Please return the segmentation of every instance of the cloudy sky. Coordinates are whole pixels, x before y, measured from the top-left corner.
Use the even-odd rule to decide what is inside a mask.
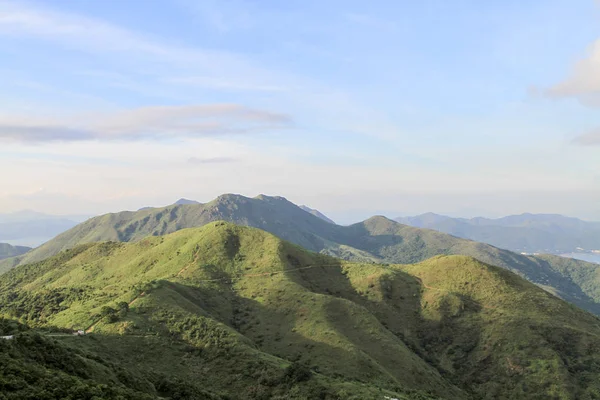
[[[0,213],[28,208],[51,213],[97,213],[168,204],[183,196],[205,202],[227,191],[252,196],[262,193],[285,196],[292,201],[316,207],[341,222],[351,222],[376,213],[397,216],[431,211],[464,216],[494,216],[525,212],[560,213],[600,221],[600,4],[591,0],[519,0],[497,1],[457,0],[296,1],[154,0],[78,0],[0,1]]]

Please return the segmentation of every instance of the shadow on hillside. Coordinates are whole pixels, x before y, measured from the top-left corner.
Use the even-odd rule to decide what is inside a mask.
[[[353,322],[357,313],[334,302],[328,303],[327,311],[328,321],[338,332],[380,364],[397,378],[407,372],[398,370],[397,359],[382,351],[382,343],[374,343],[372,338],[378,335],[385,338],[390,332],[420,358],[436,368],[443,376],[459,387],[463,387],[467,381],[478,374],[471,361],[470,357],[483,339],[485,325],[481,317],[482,306],[467,295],[450,292],[440,295],[435,306],[422,299],[423,286],[420,280],[398,269],[393,269],[393,274],[378,276],[375,282],[368,280],[368,274],[362,288],[357,289],[339,265],[334,267],[299,270],[291,270],[285,274],[289,279],[313,293],[329,295],[360,305],[376,318],[379,326],[373,325],[368,329]],[[428,308],[435,307],[434,314]],[[369,264],[363,268],[372,268]],[[468,375],[467,379],[459,378]]]
[[[227,317],[222,310],[204,309],[206,314],[229,326],[253,342],[260,351],[291,361],[299,361],[307,364],[315,371],[334,378],[374,383],[392,390],[399,390],[406,387],[417,390],[429,390],[431,386],[433,391],[440,395],[449,389],[448,385],[443,385],[441,380],[431,381],[423,378],[427,375],[415,370],[410,380],[403,370],[403,362],[397,362],[406,356],[405,352],[400,351],[383,356],[382,350],[378,348],[377,343],[368,344],[369,329],[387,329],[374,320],[365,326],[360,319],[352,320],[351,305],[341,303],[341,308],[346,310],[345,314],[335,310],[331,310],[327,304],[320,306],[313,297],[298,299],[290,299],[277,292],[268,296],[261,302],[251,298],[242,297],[233,291],[208,290],[179,283],[168,282],[169,286],[190,301],[200,305],[200,299],[203,308],[216,301],[204,300],[215,295],[225,296],[232,307],[232,314]],[[405,347],[399,338],[394,336],[397,346]],[[351,332],[354,330],[363,332],[359,338]],[[343,314],[345,321],[334,321]],[[332,302],[340,301],[332,298]]]

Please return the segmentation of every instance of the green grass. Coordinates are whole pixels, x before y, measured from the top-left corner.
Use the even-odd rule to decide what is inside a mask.
[[[159,396],[158,381],[167,381],[172,389],[198,391],[234,398],[244,392],[245,398],[381,398],[385,395],[398,398],[491,399],[535,398],[595,399],[600,386],[600,324],[597,318],[565,302],[512,273],[465,256],[438,256],[414,265],[353,263],[308,251],[256,229],[216,221],[201,228],[180,230],[167,236],[146,238],[133,243],[106,243],[82,245],[38,263],[20,266],[0,276],[0,314],[36,329],[91,329],[90,337],[60,337],[60,343],[76,351],[86,351],[132,372],[150,386],[116,385],[153,396]],[[290,380],[295,370],[309,369],[308,380]],[[195,382],[192,388],[179,387],[177,382]]]
[[[301,209],[283,198],[264,196],[249,198],[237,195],[224,195],[207,204],[174,205],[168,207],[104,215],[88,220],[24,255],[0,261],[0,274],[18,265],[40,261],[77,245],[101,241],[138,242],[146,238],[175,232],[184,228],[200,227],[218,220],[224,220],[240,225],[257,227],[309,250],[356,262],[397,263],[417,263],[437,255],[464,255],[473,257],[483,262],[510,270],[570,302],[600,316],[600,274],[598,265],[584,262],[570,262],[556,256],[527,256],[431,230],[416,228],[400,224],[383,217],[374,217],[360,223],[345,227],[329,223]]]

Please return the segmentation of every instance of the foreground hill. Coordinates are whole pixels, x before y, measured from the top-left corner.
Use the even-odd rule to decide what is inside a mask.
[[[437,255],[467,255],[489,264],[505,268],[516,273],[585,309],[600,315],[600,265],[570,260],[555,256],[534,257],[518,254],[492,246],[467,240],[430,230],[403,225],[383,217],[374,217],[360,223],[345,227],[329,223],[305,211],[282,197],[260,196],[253,198],[230,194],[221,196],[209,203],[176,205],[163,208],[103,215],[86,221],[21,257],[0,261],[0,273],[20,264],[39,261],[80,244],[107,241],[136,242],[150,236],[164,235],[184,228],[197,227],[219,220],[225,220],[236,224],[260,228],[312,251],[319,252],[352,261],[386,263],[415,263]]]
[[[600,248],[600,223],[583,221],[579,219],[550,214],[530,214],[514,215],[496,219],[481,218],[481,217],[469,219],[449,217],[430,213],[412,217],[401,217],[394,220],[398,222],[416,227],[433,229],[460,237],[491,244],[498,247],[519,252],[560,253],[575,252],[580,248],[591,250]]]
[[[599,320],[511,273],[464,256],[440,256],[415,265],[380,265],[351,263],[306,251],[263,231],[219,222],[195,229],[187,229],[162,237],[150,237],[129,245],[115,242],[83,245],[36,264],[20,266],[0,277],[0,315],[10,319],[18,318],[34,332],[18,334],[13,341],[0,342],[0,359],[9,362],[10,368],[0,368],[0,386],[10,399],[28,392],[32,396],[56,387],[88,393],[94,389],[100,398],[106,389],[125,398],[204,398],[381,399],[494,399],[527,398],[592,399],[600,393],[600,329]],[[85,329],[90,333],[83,337],[50,333],[54,329]]]
[[[6,258],[18,256],[26,253],[27,252],[31,250],[31,248],[30,247],[20,246],[13,246],[9,244],[5,243],[0,243],[0,260]]]

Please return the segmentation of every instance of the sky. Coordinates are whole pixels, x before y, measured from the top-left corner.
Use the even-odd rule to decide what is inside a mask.
[[[27,209],[56,214],[94,214],[170,204],[180,197],[206,202],[223,193],[279,195],[322,211],[339,222],[350,223],[379,213],[392,217],[433,211],[454,216],[499,216],[525,212],[561,214],[600,221],[600,2],[592,0],[457,0],[291,1],[165,0],[60,0],[26,1],[0,0],[0,213]]]

